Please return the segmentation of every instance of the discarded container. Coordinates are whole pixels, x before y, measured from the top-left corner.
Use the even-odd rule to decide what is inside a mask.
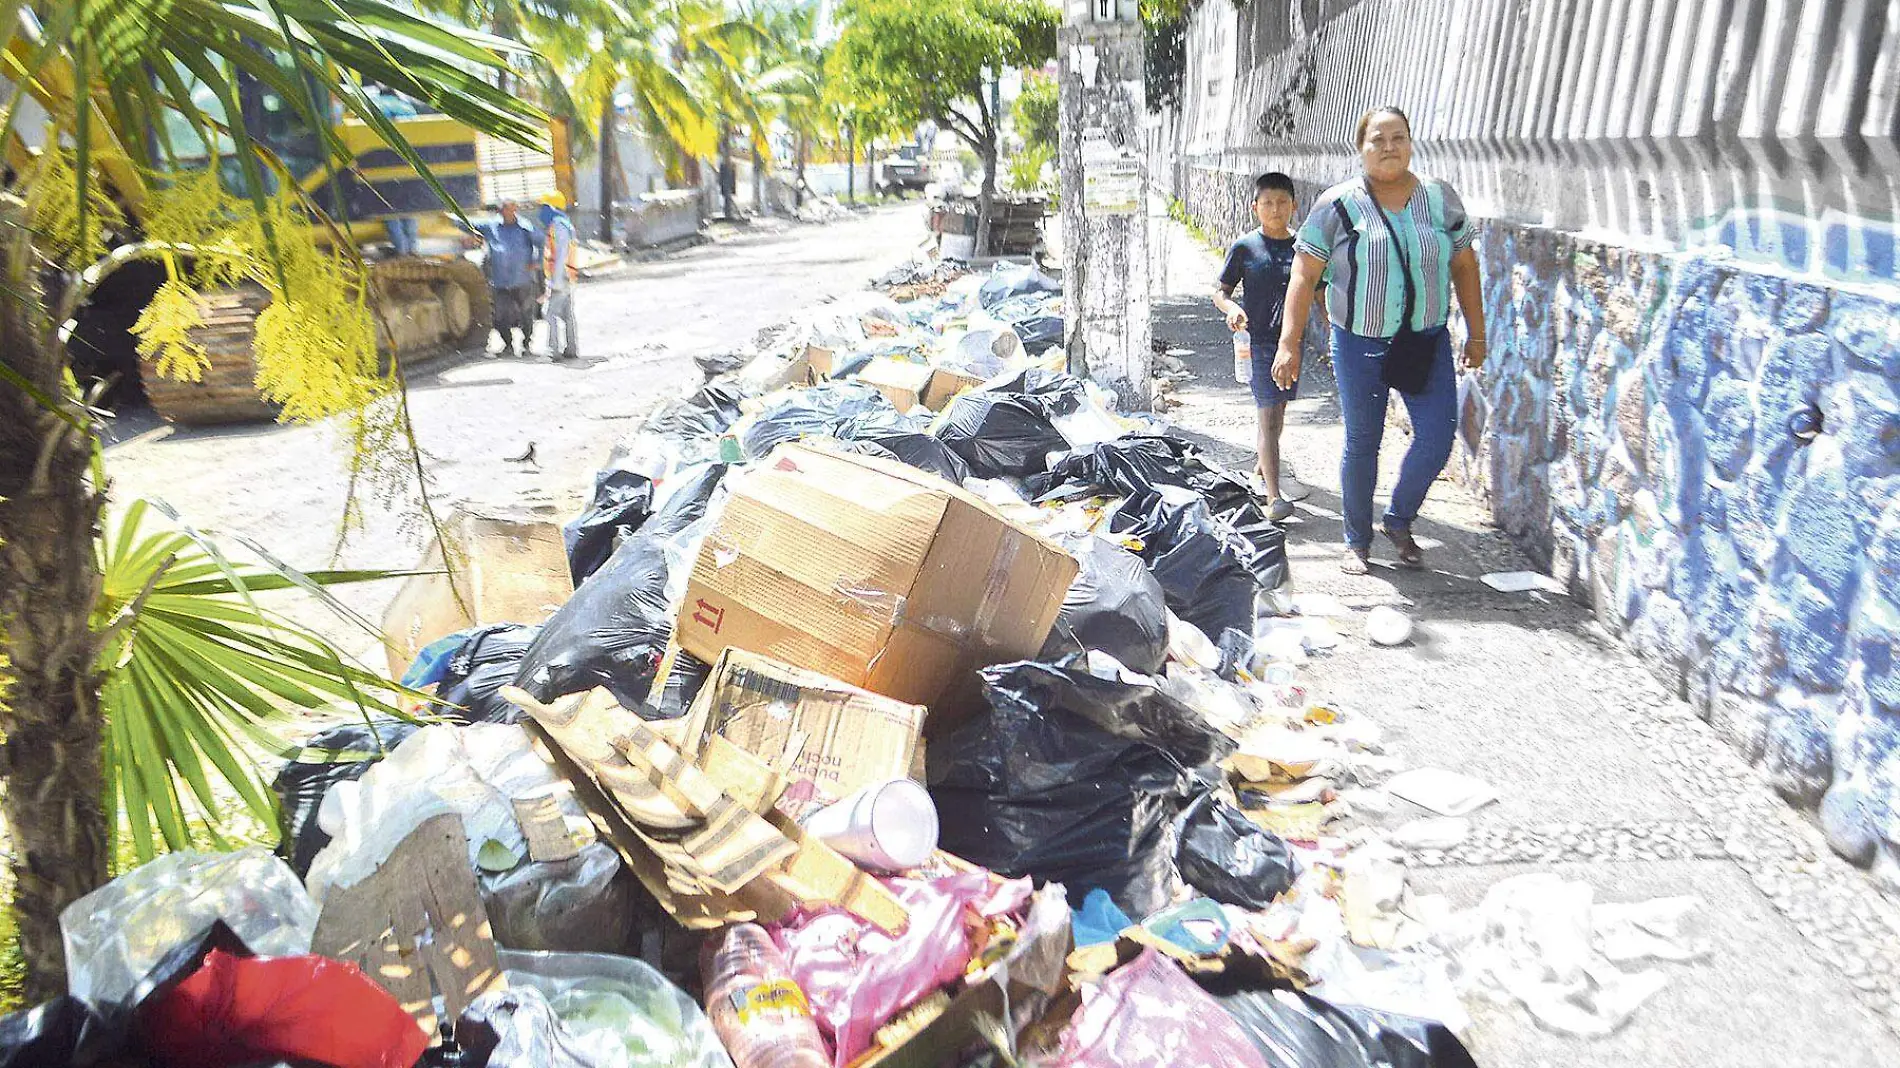
[[[938,813],[926,789],[910,779],[895,779],[861,789],[838,803],[811,814],[802,821],[805,829],[839,852],[871,870],[889,873],[906,871],[922,865],[937,848],[939,831]]]
[[[1249,331],[1244,329],[1232,332],[1234,379],[1238,384],[1247,384],[1251,382],[1253,371],[1252,366],[1251,339]]]
[[[803,990],[792,978],[783,956],[766,931],[756,924],[745,923],[726,928],[721,936],[707,941],[701,960],[708,1018],[738,1068],[828,1068],[832,1063]]]
[[[855,377],[859,383],[873,387],[881,394],[900,412],[908,412],[922,404],[924,396],[930,386],[934,372],[928,364],[884,357],[874,360]]]
[[[1371,641],[1382,646],[1398,646],[1409,640],[1413,630],[1412,622],[1404,614],[1389,606],[1382,605],[1374,608],[1369,612],[1366,623],[1366,632]]]

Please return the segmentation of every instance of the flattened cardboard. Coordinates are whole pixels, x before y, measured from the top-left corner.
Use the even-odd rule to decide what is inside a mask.
[[[793,815],[841,800],[867,785],[911,775],[922,756],[923,707],[898,701],[746,650],[730,648],[719,658],[686,719],[684,733],[693,751],[711,739],[722,738],[769,762],[775,761],[802,736],[803,741],[785,774],[792,784],[780,806]]]
[[[923,404],[932,412],[941,412],[955,396],[964,390],[981,386],[986,379],[939,367],[933,369],[930,382],[923,396]]]
[[[1078,567],[1060,547],[1004,519],[985,501],[935,476],[897,462],[790,443],[736,480],[717,528],[706,538],[689,580],[676,635],[684,649],[711,663],[729,647],[751,651],[931,710],[929,733],[944,729],[969,710],[977,666],[1032,657],[1040,650]]]
[[[458,815],[442,814],[425,821],[403,839],[372,875],[348,887],[333,888],[327,896],[312,939],[313,954],[353,962],[394,997],[428,1035],[437,1033],[433,994],[440,990],[449,1018],[455,1018],[480,994],[505,986],[488,917],[473,873],[468,868],[468,840]]]
[[[467,628],[501,622],[540,623],[574,593],[559,523],[530,513],[464,507],[444,522],[455,562],[453,581],[446,571],[441,543],[432,543],[414,570],[436,573],[413,576],[404,582],[384,615],[383,630],[391,678],[399,678],[422,648],[438,639]]]
[[[812,366],[804,353],[788,357],[772,353],[762,353],[751,360],[737,372],[738,380],[752,387],[752,392],[764,394],[789,386],[806,386],[813,382]]]
[[[929,365],[890,357],[879,357],[872,360],[856,377],[857,381],[877,389],[901,412],[907,412],[919,405],[932,382],[934,371]]]

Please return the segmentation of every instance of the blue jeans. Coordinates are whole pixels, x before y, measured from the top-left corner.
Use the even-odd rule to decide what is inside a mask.
[[[412,256],[417,254],[419,238],[419,220],[414,217],[402,216],[385,219],[386,232],[395,254],[399,256]]]
[[[1345,445],[1341,466],[1342,506],[1346,544],[1354,549],[1369,550],[1373,539],[1372,514],[1380,450],[1390,389],[1381,379],[1382,358],[1389,339],[1362,337],[1335,326],[1332,330],[1332,356],[1345,430]],[[1449,332],[1439,329],[1434,361],[1426,391],[1415,395],[1400,393],[1413,425],[1413,440],[1404,458],[1384,516],[1385,525],[1409,530],[1432,484],[1451,455],[1457,419],[1457,388]]]

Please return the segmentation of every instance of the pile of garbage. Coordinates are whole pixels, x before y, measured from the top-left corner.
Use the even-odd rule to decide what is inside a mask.
[[[393,674],[436,695],[415,721],[373,720],[320,733],[277,777],[284,831],[277,853],[169,854],[73,904],[62,917],[72,985],[67,997],[0,1022],[0,1065],[316,1063],[344,1068],[592,1068],[1039,1064],[1064,1068],[1221,1065],[1429,1068],[1470,1064],[1448,960],[1427,943],[1439,904],[1410,894],[1399,847],[1351,825],[1380,792],[1438,800],[1462,784],[1395,768],[1374,725],[1317,702],[1298,682],[1299,661],[1329,645],[1326,619],[1293,614],[1283,536],[1247,484],[1153,420],[1117,412],[1116,397],[1065,372],[1059,286],[1030,268],[1003,266],[905,303],[872,291],[809,310],[615,445],[586,508],[568,523],[467,515],[430,558],[462,561],[453,575],[418,574],[386,618]],[[1506,986],[1509,947],[1466,924]],[[1642,989],[1603,991],[1618,1011]]]

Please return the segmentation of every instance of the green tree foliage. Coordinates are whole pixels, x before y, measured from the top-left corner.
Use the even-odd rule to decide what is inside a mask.
[[[1042,147],[1052,156],[1058,148],[1058,87],[1054,78],[1040,74],[1025,75],[1022,91],[1014,103],[1014,116],[1017,132],[1027,148]]]
[[[837,15],[843,30],[836,45],[839,71],[846,92],[874,103],[888,123],[907,128],[928,119],[959,137],[979,155],[984,167],[979,232],[987,232],[988,208],[997,183],[998,140],[1003,117],[993,113],[987,83],[1005,68],[1037,68],[1054,56],[1059,12],[1044,0],[939,0],[925,4],[904,0],[844,0]]]

